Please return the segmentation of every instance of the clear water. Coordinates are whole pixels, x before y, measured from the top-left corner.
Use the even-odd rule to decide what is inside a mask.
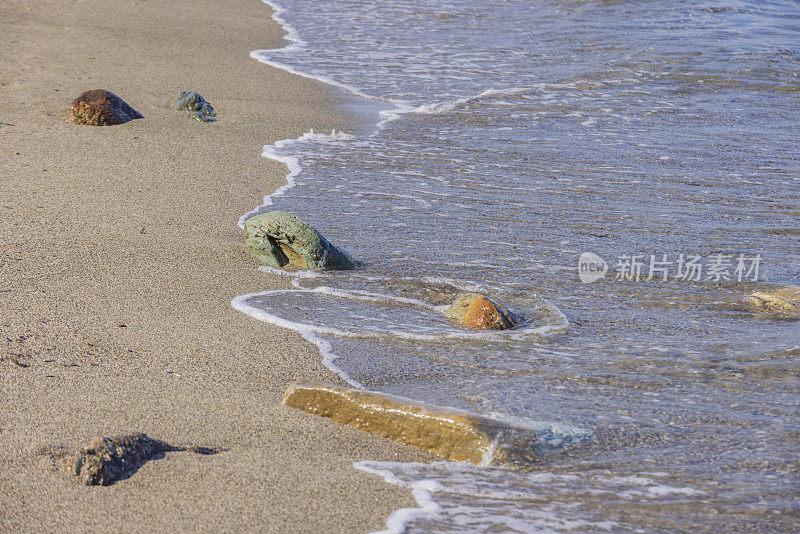
[[[800,524],[800,321],[791,317],[754,315],[741,304],[745,294],[800,282],[800,3],[787,0],[768,2],[638,1],[308,2],[282,0],[280,17],[297,42],[285,49],[253,52],[259,60],[334,83],[385,107],[382,117],[364,115],[371,127],[351,135],[311,135],[265,148],[265,155],[288,162],[291,182],[250,215],[272,209],[294,212],[366,264],[360,271],[297,276],[294,291],[269,291],[236,299],[238,309],[303,333],[318,344],[331,368],[362,387],[484,413],[560,422],[593,430],[596,439],[520,472],[447,463],[427,465],[370,462],[356,466],[413,489],[422,508],[394,514],[387,528],[415,532],[644,531],[794,531]],[[588,250],[614,264],[623,255],[700,256],[707,265],[714,254],[762,256],[758,280],[717,279],[615,280],[612,272],[592,284],[578,278],[578,257]],[[448,324],[440,310],[465,289],[486,294],[526,317],[525,326],[503,333],[471,333]]]

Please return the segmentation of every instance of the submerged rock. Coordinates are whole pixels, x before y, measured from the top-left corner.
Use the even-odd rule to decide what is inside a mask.
[[[317,268],[335,270],[351,269],[358,266],[359,262],[329,242],[318,232],[295,215],[279,211],[273,211],[248,219],[244,225],[246,244],[251,253],[263,261],[275,267],[282,267],[289,265],[299,269],[313,269]]]
[[[309,383],[295,383],[288,388],[283,400],[284,405],[317,415],[433,453],[453,461],[466,461],[478,464],[524,465],[539,460],[541,455],[553,451],[555,441],[548,437],[557,426],[546,424],[545,430],[530,428],[498,419],[494,419],[453,409],[433,406],[400,397],[362,390]],[[559,439],[558,443],[571,444],[591,437],[591,432],[574,429],[580,440],[566,436]],[[540,443],[541,436],[546,439],[546,443]]]
[[[211,122],[215,121],[216,112],[214,112],[213,108],[202,96],[197,93],[186,91],[181,91],[175,103],[175,109],[179,111],[189,111],[186,116],[202,122]]]
[[[501,330],[513,328],[519,324],[520,319],[514,314],[482,295],[470,293],[459,295],[446,312],[446,316],[452,321],[463,327],[477,329]]]
[[[142,118],[142,115],[113,93],[102,89],[85,91],[73,101],[69,111],[69,121],[75,124],[99,126],[104,126],[122,124],[134,119]]]
[[[748,308],[753,311],[759,313],[777,313],[786,314],[794,316],[800,316],[800,286],[782,286],[774,289],[768,292],[755,292],[745,298],[745,302]]]
[[[150,438],[144,434],[132,434],[110,438],[103,438],[87,446],[75,453],[62,459],[62,464],[65,470],[86,485],[107,485],[111,484],[158,454],[174,450],[170,445]]]

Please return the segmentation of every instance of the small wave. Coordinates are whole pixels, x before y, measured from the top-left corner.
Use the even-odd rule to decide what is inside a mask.
[[[289,146],[299,143],[334,143],[354,140],[355,136],[334,130],[329,134],[319,134],[312,129],[296,139],[279,140],[272,145],[263,146],[262,156],[285,164],[289,171],[285,178],[287,183],[265,196],[261,205],[239,217],[238,226],[243,229],[246,220],[264,212],[264,208],[273,205],[273,198],[284,195],[289,190],[296,186],[295,178],[303,171],[297,156],[284,155],[279,152]]]
[[[349,384],[357,388],[365,389],[363,385],[334,363],[335,360],[339,358],[333,351],[332,345],[318,334],[323,333],[282,318],[250,305],[246,302],[248,297],[253,295],[242,295],[234,298],[231,303],[234,308],[243,313],[258,320],[269,323],[296,331],[305,339],[315,345],[322,357],[322,361],[323,365],[339,376]]]
[[[284,63],[276,61],[270,58],[272,50],[255,50],[250,53],[251,57],[263,63],[280,69],[293,74],[320,81],[326,84],[344,89],[356,95],[372,100],[381,100],[366,94],[353,86],[339,82],[331,78],[302,71]],[[262,2],[270,6],[273,12],[271,18],[277,22],[286,32],[285,39],[293,43],[280,49],[285,52],[289,52],[298,53],[308,46],[307,42],[302,39],[296,29],[282,17],[287,10],[276,2],[270,0],[262,0]]]
[[[563,332],[569,327],[569,322],[561,311],[551,303],[546,304],[551,322],[538,325],[529,322],[515,329],[500,331],[466,331],[449,323],[442,314],[446,306],[438,306],[421,300],[360,290],[346,290],[325,286],[318,286],[312,289],[303,288],[272,290],[238,296],[232,300],[233,307],[251,316],[276,325],[294,330],[302,334],[331,335],[342,337],[376,339],[398,338],[408,341],[433,342],[451,340],[467,340],[487,342],[504,342],[547,337]],[[312,317],[322,317],[326,324],[315,324],[281,316],[268,310],[271,302],[280,304],[279,297],[287,294],[294,304],[286,307],[287,311]],[[343,300],[373,305],[369,310],[359,313],[339,303]],[[323,302],[313,302],[299,306],[298,299],[302,295],[324,298]],[[347,325],[329,326],[336,317],[343,317]],[[339,312],[330,311],[338,305],[344,306]],[[529,310],[527,316],[537,315],[536,310]],[[313,313],[307,312],[306,307],[313,309]],[[360,322],[361,328],[352,328]],[[391,321],[385,318],[391,315]]]
[[[364,461],[353,464],[361,471],[381,476],[388,483],[411,489],[419,507],[396,510],[386,521],[387,528],[381,534],[405,532],[417,522],[425,526],[425,532],[527,532],[618,531],[624,523],[624,514],[606,514],[602,508],[618,506],[623,510],[626,502],[634,498],[666,506],[683,498],[704,495],[708,492],[691,487],[666,485],[655,479],[666,477],[668,473],[638,473],[627,476],[615,476],[604,470],[586,469],[572,471],[519,473],[496,467],[479,467],[458,462],[410,463]]]
[[[353,85],[341,82],[328,76],[302,71],[288,64],[274,59],[274,50],[254,50],[249,55],[260,62],[299,76],[316,80],[329,85],[343,89],[356,96],[373,101],[386,102],[392,105],[395,109],[383,110],[378,113],[384,118],[376,124],[376,131],[380,131],[389,123],[406,114],[446,114],[467,103],[488,97],[495,96],[513,95],[544,87],[544,83],[528,87],[492,88],[487,89],[475,95],[460,98],[452,101],[436,102],[415,106],[401,100],[374,96]],[[272,17],[287,33],[285,37],[291,44],[280,49],[282,53],[300,54],[309,44],[301,38],[298,31],[282,16],[287,10],[273,0],[261,0],[272,8],[273,12]]]

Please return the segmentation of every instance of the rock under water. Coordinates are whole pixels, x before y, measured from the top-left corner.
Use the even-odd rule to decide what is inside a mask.
[[[759,313],[776,313],[784,315],[800,316],[800,287],[796,286],[782,286],[769,291],[759,292],[755,292],[745,298],[745,305],[752,311]]]
[[[526,465],[539,460],[544,449],[551,450],[551,445],[539,446],[541,430],[527,427],[454,409],[434,406],[400,397],[362,390],[302,382],[293,384],[288,388],[283,400],[284,405],[320,416],[430,452],[453,461],[467,461],[477,464]],[[588,437],[592,433],[584,432]]]
[[[143,116],[115,94],[103,89],[97,89],[84,92],[73,101],[69,111],[69,122],[81,125],[104,126],[122,124],[134,119],[142,118]]]

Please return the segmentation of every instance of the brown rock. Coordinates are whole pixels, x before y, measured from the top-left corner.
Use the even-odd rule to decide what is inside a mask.
[[[447,318],[465,328],[497,330],[510,329],[520,323],[519,318],[509,311],[503,308],[491,300],[479,294],[462,294],[457,297],[446,313]]]
[[[488,462],[504,464],[528,463],[539,459],[534,448],[539,437],[533,430],[506,422],[452,409],[428,405],[404,398],[361,390],[309,383],[295,383],[288,388],[283,400],[284,405],[320,416],[430,452],[454,461],[467,461],[478,464]]]
[[[142,118],[142,115],[113,93],[102,89],[97,89],[84,92],[74,100],[69,111],[69,121],[75,124],[99,126],[104,126],[121,124],[134,119]]]

